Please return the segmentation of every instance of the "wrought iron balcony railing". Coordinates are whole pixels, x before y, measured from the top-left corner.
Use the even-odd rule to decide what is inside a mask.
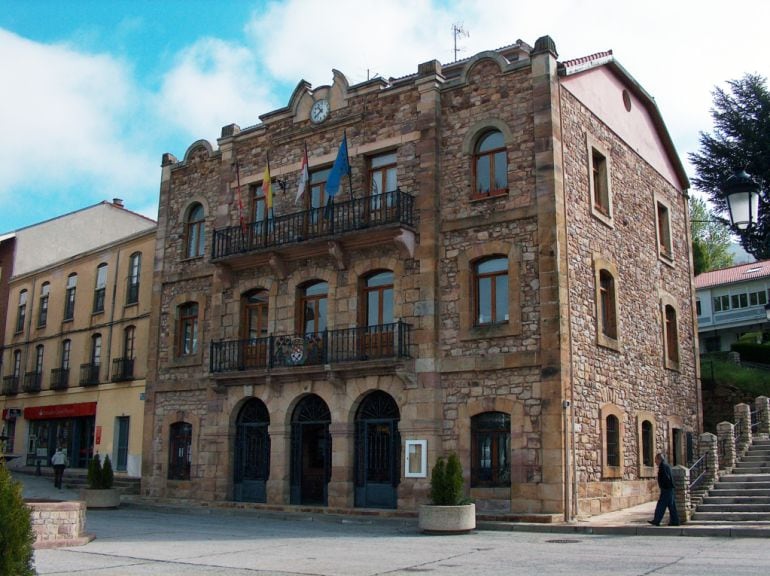
[[[111,381],[116,382],[132,380],[134,379],[134,358],[117,358],[113,360]]]
[[[19,390],[19,377],[14,375],[10,375],[3,378],[3,382],[2,391],[3,395],[9,396],[18,394]]]
[[[216,260],[237,254],[241,254],[335,235],[388,224],[414,225],[414,197],[398,189],[394,191],[333,203],[327,206],[279,216],[263,221],[249,223],[243,226],[233,226],[213,231],[212,259]]]
[[[89,364],[81,364],[80,369],[80,378],[79,382],[81,386],[94,386],[99,384],[100,380],[100,364]]]
[[[27,393],[37,393],[41,391],[42,373],[36,372],[26,372],[24,376],[24,380],[23,391]]]
[[[211,342],[210,371],[216,373],[260,369],[327,364],[408,357],[411,343],[411,325],[400,322],[375,326],[332,330],[302,335],[273,335],[261,338]]]
[[[69,385],[69,375],[70,371],[69,368],[53,368],[51,372],[50,388],[53,390],[66,390]]]

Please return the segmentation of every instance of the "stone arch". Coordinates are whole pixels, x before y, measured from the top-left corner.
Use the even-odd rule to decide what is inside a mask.
[[[486,61],[491,61],[497,64],[501,73],[509,67],[509,63],[507,59],[499,53],[492,51],[483,51],[470,58],[464,66],[459,76],[460,82],[467,83],[475,67],[480,63]]]
[[[468,129],[461,145],[462,153],[467,156],[472,156],[475,150],[476,144],[480,137],[489,130],[497,130],[502,133],[506,146],[510,147],[514,145],[515,141],[513,133],[506,122],[498,118],[492,117],[477,121],[472,125]]]
[[[213,149],[211,144],[207,140],[203,139],[199,139],[190,145],[186,150],[185,155],[182,162],[186,164],[193,159],[194,155],[200,151],[204,151],[207,157],[210,158],[213,154]]]

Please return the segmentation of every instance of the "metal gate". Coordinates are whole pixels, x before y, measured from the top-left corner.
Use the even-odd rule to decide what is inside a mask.
[[[234,499],[237,501],[266,503],[266,483],[269,477],[270,455],[270,441],[268,433],[269,415],[266,407],[261,400],[253,398],[243,406],[237,418],[236,427],[234,481]]]
[[[367,396],[362,403],[356,415],[355,432],[355,471],[355,503],[356,507],[375,508],[397,508],[397,487],[400,482],[400,435],[397,428],[400,416],[397,404],[390,395],[381,391],[375,391]]]
[[[329,427],[331,416],[327,404],[317,395],[309,395],[302,399],[295,409],[292,419],[291,456],[291,483],[290,502],[294,504],[317,505],[327,506],[328,501],[328,485],[331,475],[331,449],[332,445]]]

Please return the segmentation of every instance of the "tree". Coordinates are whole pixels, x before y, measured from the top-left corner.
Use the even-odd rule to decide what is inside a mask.
[[[34,548],[35,536],[31,522],[30,512],[23,499],[22,494],[21,484],[13,480],[2,461],[0,462],[0,576],[27,576],[36,574],[34,567]]]
[[[692,181],[695,187],[707,194],[720,215],[728,216],[727,205],[721,192],[726,179],[738,170],[744,169],[760,184],[760,209],[759,222],[748,231],[732,230],[740,237],[743,248],[757,259],[770,259],[770,157],[770,94],[764,77],[747,73],[742,79],[727,81],[729,89],[714,88],[711,114],[714,124],[714,134],[700,133],[700,151],[689,155],[697,175]]]
[[[689,207],[690,211],[691,233],[693,247],[694,275],[709,271],[728,267],[733,265],[733,257],[729,249],[731,244],[729,227],[726,221],[717,218],[711,211],[704,200],[692,195]]]

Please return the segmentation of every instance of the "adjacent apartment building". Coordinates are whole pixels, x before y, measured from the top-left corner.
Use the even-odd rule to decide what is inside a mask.
[[[746,333],[770,333],[770,261],[760,261],[699,274],[695,279],[698,328],[701,352],[712,352],[729,351],[731,345]]]
[[[560,63],[553,40],[542,36],[532,47],[522,41],[448,65],[424,61],[411,75],[352,84],[337,70],[330,85],[315,87],[300,81],[286,107],[263,114],[254,127],[225,126],[215,147],[205,140],[192,143],[182,159],[163,155],[148,370],[142,491],[146,496],[307,506],[412,510],[428,499],[430,469],[437,457],[455,451],[462,461],[468,494],[484,512],[569,515],[602,512],[644,502],[657,496],[653,452],[665,450],[675,463],[683,463],[701,422],[687,200],[687,179],[653,99],[608,52]]]
[[[145,381],[156,223],[125,208],[119,199],[101,203],[0,236],[3,304],[2,381],[0,400],[3,435],[7,437],[6,451],[16,456],[10,466],[49,466],[50,457],[58,446],[66,451],[71,467],[84,468],[94,453],[110,456],[115,469],[135,477],[141,474],[141,456]]]

